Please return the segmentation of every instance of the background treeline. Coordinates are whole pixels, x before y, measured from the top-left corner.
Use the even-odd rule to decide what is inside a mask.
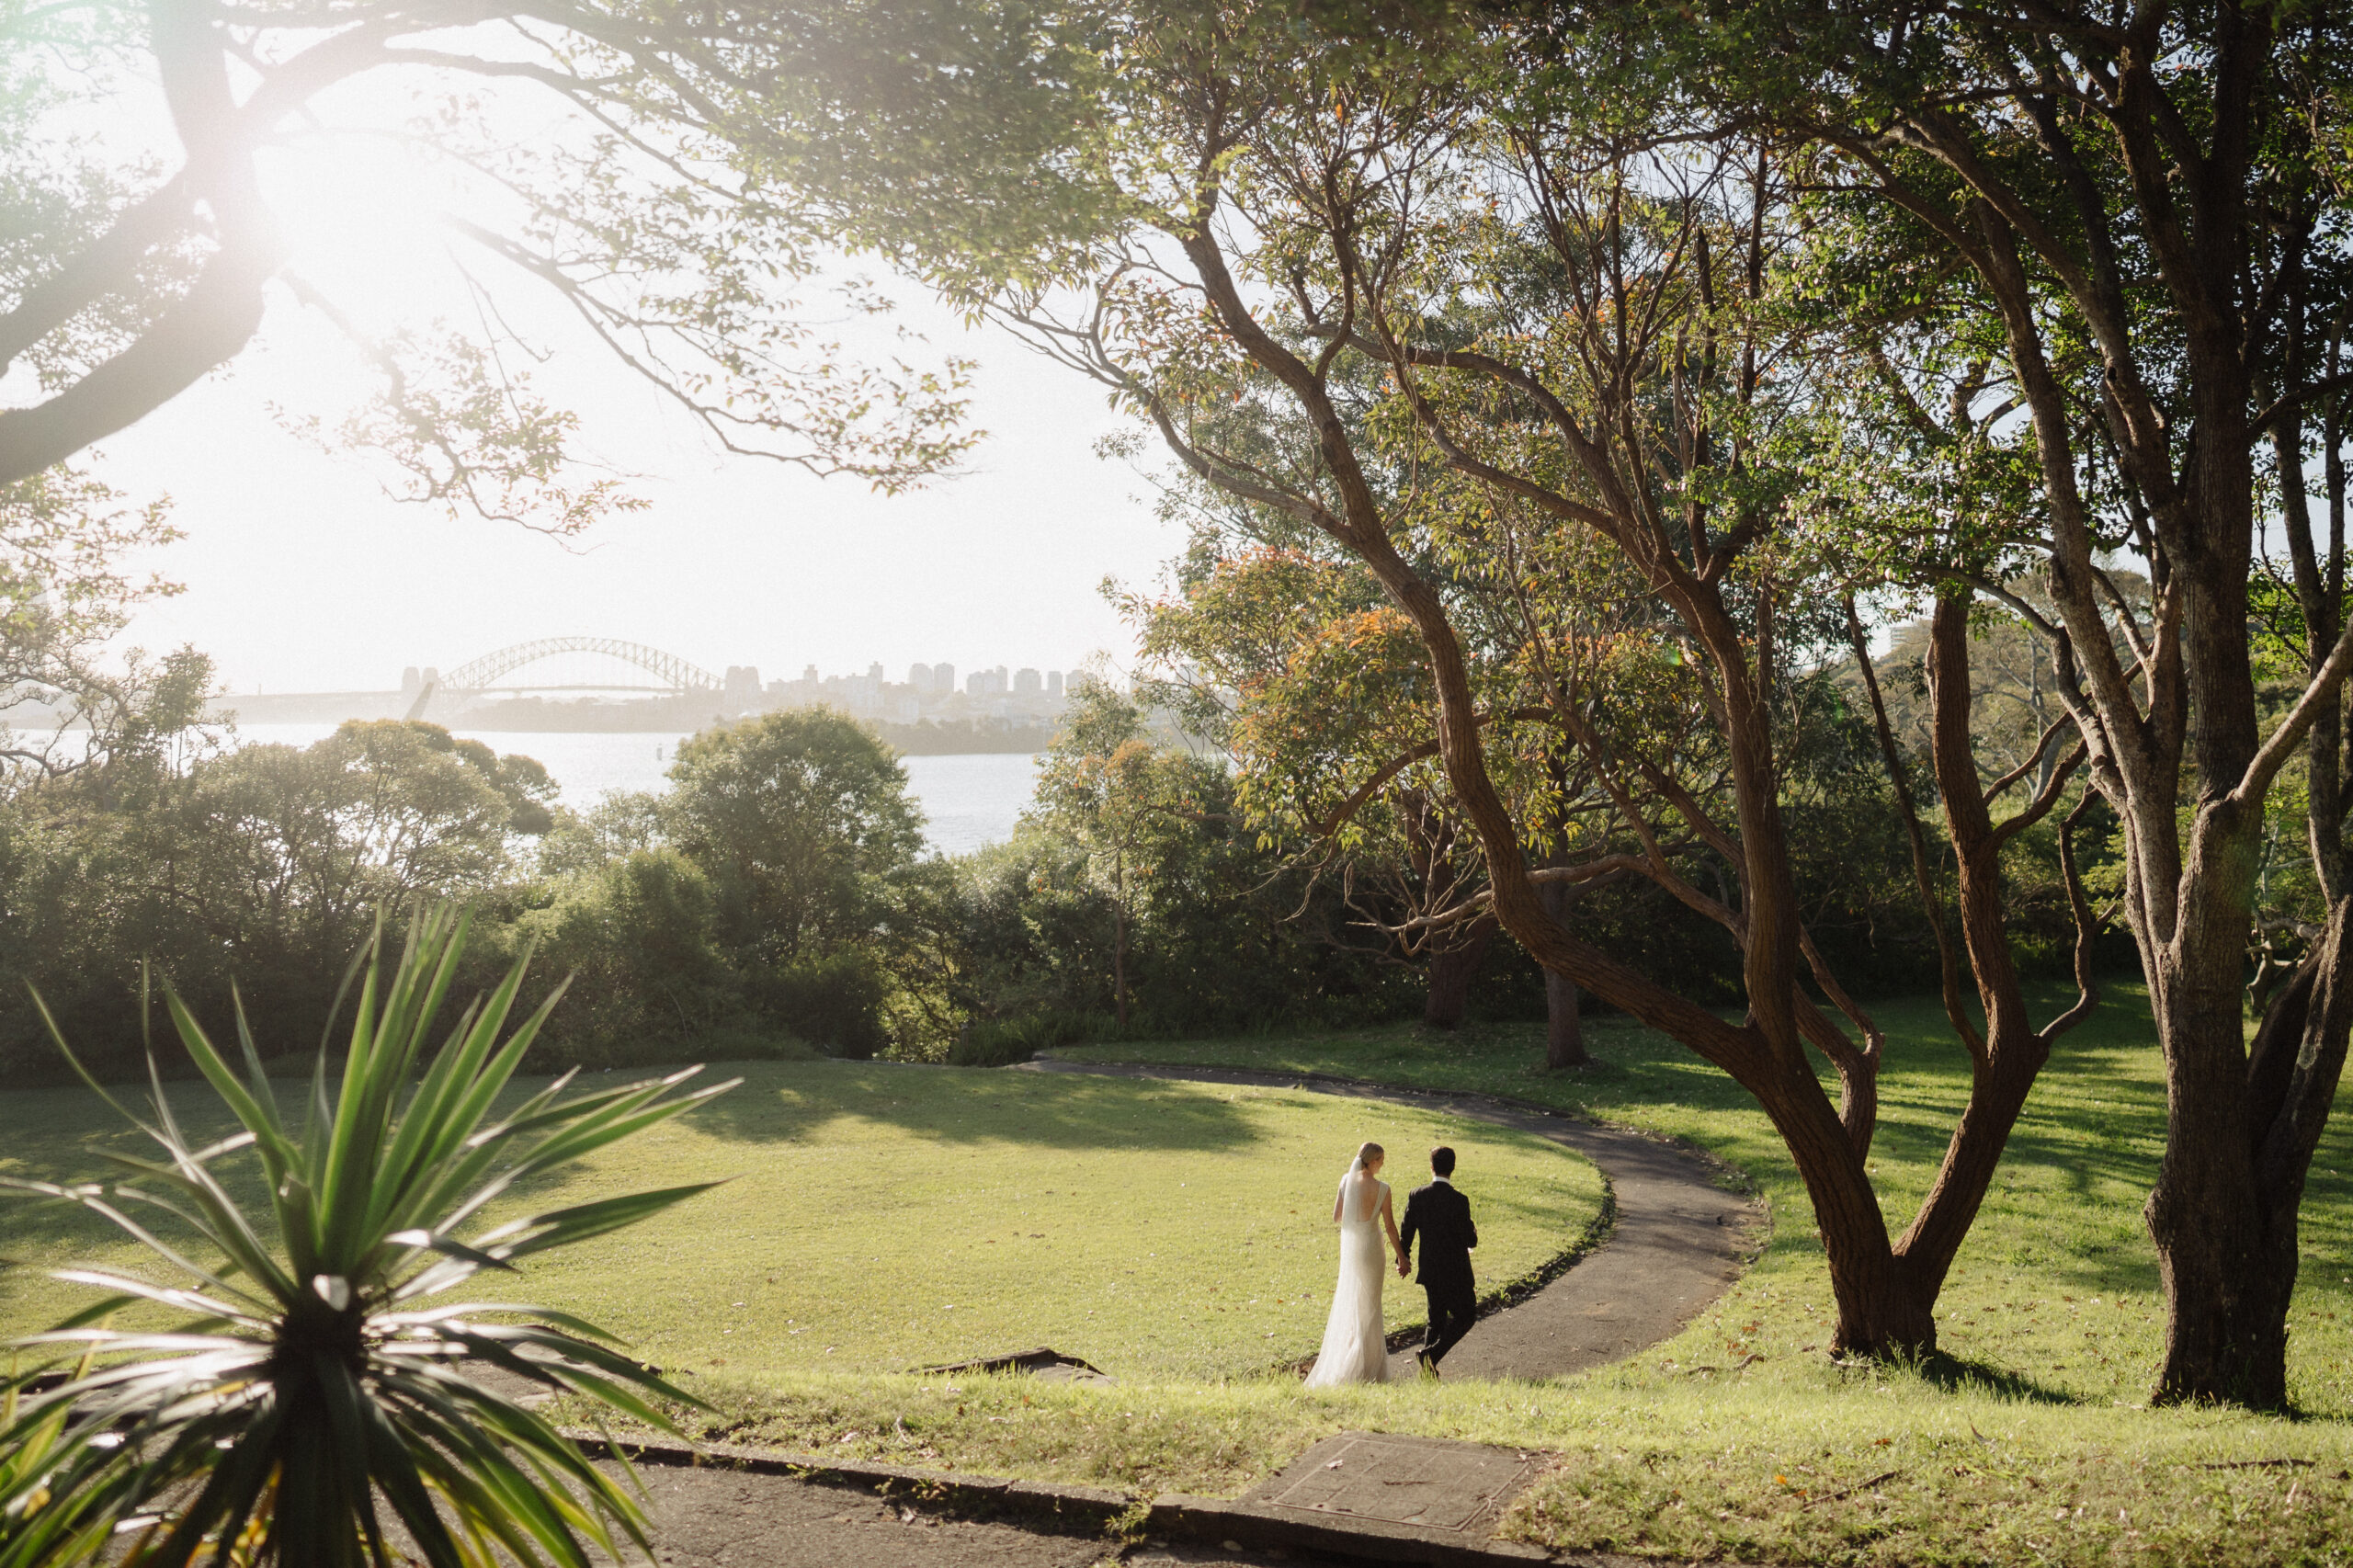
[[[233,985],[267,1054],[306,1050],[321,1037],[346,968],[377,915],[421,898],[460,898],[477,910],[476,983],[532,947],[537,994],[568,975],[572,987],[542,1039],[540,1065],[603,1065],[798,1051],[995,1062],[1087,1035],[1227,1032],[1393,1018],[1542,1017],[1545,977],[1510,938],[1484,932],[1469,957],[1409,940],[1411,865],[1381,865],[1378,842],[1341,847],[1252,821],[1222,761],[1168,742],[1145,703],[1188,694],[1085,685],[1044,763],[1035,798],[1012,840],[956,858],[928,854],[903,767],[870,731],[830,710],[793,710],[702,733],[680,746],[665,794],[615,794],[585,812],[563,809],[541,766],[420,722],[354,722],[311,746],[226,746],[195,723],[208,668],[183,654],[129,722],[96,741],[84,766],[24,773],[0,803],[0,1076],[28,1083],[63,1072],[33,994],[95,1069],[119,1075],[141,1061],[142,965],[169,979],[211,1024],[231,1028]],[[1934,986],[1938,971],[1900,824],[1849,665],[1817,671],[1798,703],[1786,801],[1814,937],[1851,986],[1874,994]],[[1695,998],[1728,1006],[1739,997],[1739,958],[1729,937],[1643,878],[1585,889],[1572,916],[1597,942]],[[2026,965],[2063,971],[2070,928],[2053,847],[2029,835],[2014,868],[2013,930]],[[1917,650],[1900,634],[1881,673],[1899,727],[1917,748]],[[1995,656],[1984,700],[2032,717],[2032,694]],[[1451,961],[1453,1006],[1430,989]]]

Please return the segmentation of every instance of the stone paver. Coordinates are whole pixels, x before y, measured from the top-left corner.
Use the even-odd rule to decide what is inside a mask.
[[[1352,1431],[1324,1439],[1243,1500],[1303,1514],[1335,1516],[1483,1535],[1491,1532],[1505,1506],[1536,1476],[1549,1456],[1471,1443]]]

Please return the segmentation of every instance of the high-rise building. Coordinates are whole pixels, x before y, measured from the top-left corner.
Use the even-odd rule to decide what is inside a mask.
[[[930,689],[938,694],[951,694],[957,689],[956,666],[947,662],[933,665],[933,684]]]
[[[1045,676],[1045,694],[1051,698],[1061,698],[1063,694],[1063,674],[1060,671],[1048,671]]]
[[[916,663],[910,665],[907,685],[918,693],[928,693],[932,688],[932,667],[926,664]]]
[[[1034,668],[1022,668],[1015,673],[1013,688],[1016,694],[1034,696],[1042,693],[1042,684],[1040,672]]]

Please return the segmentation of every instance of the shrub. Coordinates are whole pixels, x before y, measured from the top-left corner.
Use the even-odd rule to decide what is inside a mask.
[[[754,983],[760,1013],[797,1036],[839,1056],[860,1060],[870,1059],[888,1043],[881,1013],[890,987],[889,979],[870,951],[853,948],[824,954],[806,956],[780,967]]]

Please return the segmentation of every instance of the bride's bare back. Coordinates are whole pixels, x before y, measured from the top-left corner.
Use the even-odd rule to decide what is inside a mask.
[[[1403,1273],[1404,1254],[1394,1217],[1390,1187],[1377,1176],[1384,1157],[1377,1145],[1367,1144],[1344,1177],[1336,1195],[1333,1218],[1342,1235],[1339,1278],[1321,1354],[1307,1379],[1309,1387],[1387,1380],[1387,1355],[1382,1315],[1382,1231]]]

